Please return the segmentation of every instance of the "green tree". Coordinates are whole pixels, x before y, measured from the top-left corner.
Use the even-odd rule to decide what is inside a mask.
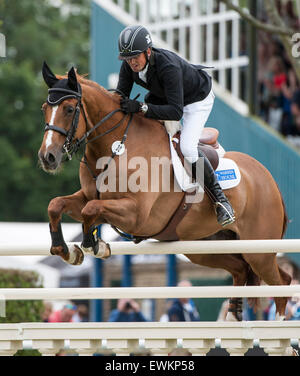
[[[6,36],[6,45],[7,57],[0,60],[0,215],[0,221],[42,221],[47,220],[47,206],[50,199],[56,196],[73,193],[79,188],[78,170],[79,164],[78,160],[66,163],[62,172],[58,175],[52,176],[48,175],[39,168],[37,154],[44,133],[43,128],[44,120],[40,109],[47,96],[47,88],[42,79],[41,69],[44,59],[49,64],[55,73],[64,74],[73,64],[81,74],[89,72],[89,36],[90,2],[86,0],[76,0],[55,1],[42,0],[38,1],[30,0],[5,0],[0,3],[0,32]]]
[[[41,315],[43,308],[43,303],[38,300],[35,301],[25,300],[23,301],[7,301],[5,305],[5,317],[0,317],[0,323],[7,323],[30,322],[41,322]],[[43,287],[42,284],[42,280],[41,276],[37,273],[33,271],[25,271],[10,269],[0,269],[0,288],[39,288]]]
[[[5,302],[5,317],[0,317],[0,323],[8,323],[31,322],[41,322],[41,317],[44,307],[42,302],[37,300],[33,301],[27,300],[22,301],[9,301]],[[33,271],[23,271],[11,269],[0,269],[0,288],[38,288],[42,287],[42,280],[40,275]],[[19,350],[15,355],[22,356],[36,356],[41,354],[36,350]]]

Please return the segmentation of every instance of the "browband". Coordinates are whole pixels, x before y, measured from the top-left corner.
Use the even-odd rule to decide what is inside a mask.
[[[47,103],[50,105],[57,105],[59,104],[66,99],[70,98],[81,99],[81,87],[78,83],[78,92],[73,91],[68,89],[60,88],[52,88],[48,89],[48,94]],[[50,94],[54,92],[64,93],[68,94],[67,95],[60,97],[58,100],[54,101],[50,101]]]

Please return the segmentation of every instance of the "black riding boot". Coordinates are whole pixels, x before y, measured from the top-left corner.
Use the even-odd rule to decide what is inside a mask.
[[[233,208],[224,194],[218,182],[212,166],[210,162],[204,154],[198,148],[199,157],[204,157],[204,182],[205,188],[209,191],[208,194],[214,204],[218,223],[223,226],[223,227],[233,223],[235,220],[235,216]],[[196,176],[196,162],[192,164],[192,172],[194,180],[198,175],[198,179],[202,176],[198,173]]]

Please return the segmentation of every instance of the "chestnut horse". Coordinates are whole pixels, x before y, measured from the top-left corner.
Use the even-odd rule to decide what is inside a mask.
[[[48,211],[52,241],[51,254],[58,255],[65,261],[74,265],[82,263],[83,251],[104,259],[110,255],[109,245],[97,238],[96,225],[107,223],[127,233],[136,236],[155,237],[167,224],[180,203],[184,193],[175,189],[174,183],[171,183],[170,192],[151,192],[150,183],[147,192],[141,190],[133,192],[128,189],[123,190],[109,191],[99,193],[96,186],[97,176],[106,169],[97,165],[99,158],[107,157],[107,161],[113,159],[117,170],[116,182],[120,171],[118,150],[126,148],[129,160],[137,156],[143,157],[150,164],[151,157],[170,158],[169,138],[166,131],[160,122],[146,118],[141,114],[125,115],[120,109],[120,95],[108,91],[96,83],[79,76],[72,67],[67,76],[55,76],[44,62],[43,75],[46,84],[50,87],[47,102],[42,105],[46,123],[45,133],[38,155],[43,169],[50,174],[57,171],[66,157],[70,157],[80,146],[84,144],[84,155],[81,161],[79,171],[81,189],[72,195],[57,197],[50,201]],[[206,193],[201,202],[194,203],[175,229],[179,240],[256,239],[282,239],[286,228],[287,218],[281,194],[269,171],[260,163],[248,155],[238,152],[227,152],[225,156],[235,161],[241,171],[241,181],[239,185],[225,192],[235,211],[237,221],[224,229],[218,224],[212,203]],[[232,274],[234,286],[259,284],[261,279],[269,285],[289,285],[292,278],[277,265],[276,254],[255,254],[243,253],[241,249],[241,254],[212,254],[186,255],[193,263],[210,267],[224,269]],[[62,214],[66,214],[77,221],[83,223],[83,241],[80,248],[76,246],[69,249],[64,240],[61,228]],[[241,299],[230,299],[230,312],[227,319],[241,319]],[[284,317],[287,298],[275,298],[278,319]],[[125,171],[129,179],[136,171],[136,167]],[[172,169],[170,169],[170,182],[174,182]],[[112,143],[117,146],[112,154]]]

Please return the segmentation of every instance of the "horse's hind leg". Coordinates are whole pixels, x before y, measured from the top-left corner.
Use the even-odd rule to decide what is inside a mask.
[[[247,282],[249,271],[249,266],[241,256],[242,255],[230,254],[224,254],[216,255],[208,254],[206,255],[184,255],[188,258],[194,263],[200,265],[207,266],[213,268],[218,268],[226,270],[232,275],[233,279],[233,286],[244,286]],[[229,301],[229,309],[225,319],[228,321],[242,321],[242,298],[231,298]]]
[[[276,306],[276,318],[277,320],[281,320],[285,318],[285,314],[286,306],[288,298],[284,297],[275,297],[274,299]],[[283,270],[283,269],[278,266],[278,267],[283,284],[288,285],[290,285],[292,279],[290,275]],[[283,311],[283,315],[282,313]]]
[[[63,213],[67,214],[74,219],[80,222],[84,221],[83,220],[81,214],[81,210],[86,204],[87,200],[84,195],[81,190],[71,195],[67,196],[57,197],[50,201],[48,208],[48,214],[50,222],[50,231],[52,242],[51,248],[50,250],[51,254],[60,256],[66,262],[73,265],[80,265],[83,261],[84,256],[82,252],[79,247],[75,246],[69,249],[64,240],[61,227],[61,221]]]
[[[250,264],[253,270],[263,281],[269,285],[289,285],[291,281],[291,277],[278,266],[276,258],[276,253],[272,254],[243,254],[244,259]],[[284,319],[285,315],[285,310],[287,301],[287,297],[278,297],[274,298],[276,306],[276,316],[280,319]]]

